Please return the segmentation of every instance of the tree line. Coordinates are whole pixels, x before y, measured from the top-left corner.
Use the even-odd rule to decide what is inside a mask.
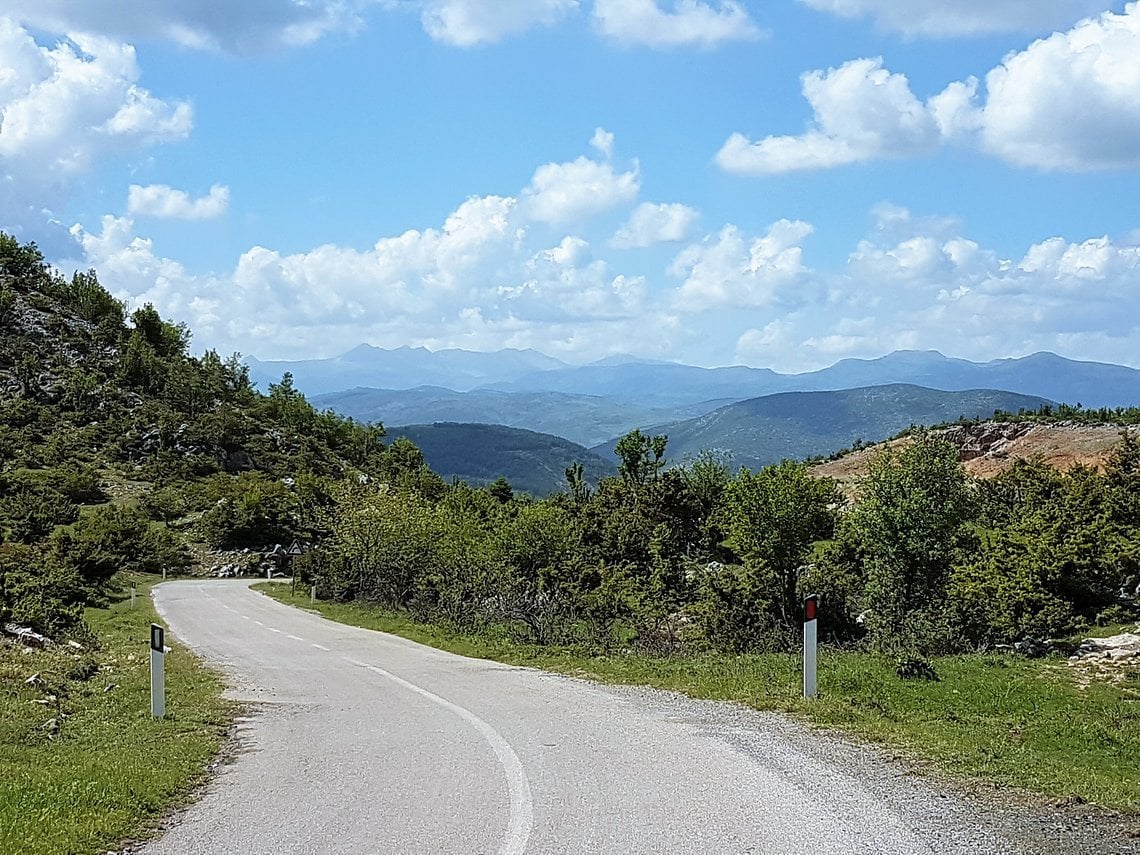
[[[513,496],[503,482],[483,489],[457,483],[431,495],[386,483],[342,485],[322,517],[326,538],[302,563],[302,571],[327,598],[365,601],[476,632],[507,632],[534,643],[579,645],[599,649],[630,645],[657,652],[787,650],[799,643],[802,599],[809,593],[821,595],[821,636],[832,644],[931,654],[984,649],[1028,636],[1047,637],[1137,616],[1140,556],[1140,443],[1127,433],[1103,471],[1079,466],[1064,473],[1024,460],[990,481],[976,481],[965,474],[954,446],[926,433],[877,454],[851,497],[798,461],[733,473],[711,454],[668,471],[662,467],[667,439],[634,431],[618,442],[619,475],[590,488],[571,467],[566,492],[540,500]]]

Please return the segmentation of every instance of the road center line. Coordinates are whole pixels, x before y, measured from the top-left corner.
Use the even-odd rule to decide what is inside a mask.
[[[269,630],[276,633],[280,634],[282,631],[276,628],[270,627],[268,627]]]
[[[498,851],[500,855],[522,855],[525,851],[533,823],[533,801],[528,779],[520,760],[505,739],[489,724],[465,708],[430,692],[383,669],[369,664],[345,657],[345,661],[373,672],[401,686],[454,713],[476,729],[493,750],[502,767],[507,780],[510,802],[510,813],[508,825]]]
[[[312,643],[312,647],[327,652],[329,652],[330,649],[321,645],[316,643]]]
[[[290,634],[286,637],[293,640],[301,641],[305,640],[297,636]]]

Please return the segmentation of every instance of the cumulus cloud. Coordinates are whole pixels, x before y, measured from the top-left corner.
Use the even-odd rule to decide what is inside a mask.
[[[743,134],[733,134],[715,157],[725,171],[743,174],[764,174],[833,167],[888,156],[899,156],[926,150],[936,146],[940,138],[939,124],[930,108],[914,96],[904,75],[890,72],[883,67],[881,58],[853,60],[836,69],[809,72],[802,77],[803,94],[814,109],[814,127],[801,136],[770,136],[758,142],[751,142]]]
[[[425,30],[432,38],[448,44],[465,47],[497,42],[508,36],[517,34],[536,26],[550,26],[578,9],[578,0],[422,0],[422,18]]]
[[[699,215],[697,211],[681,203],[665,204],[656,204],[647,202],[641,204],[634,210],[629,219],[615,234],[609,243],[612,247],[623,249],[648,247],[658,243],[682,241],[687,238]]]
[[[571,162],[546,164],[538,168],[524,194],[523,202],[527,214],[532,220],[553,224],[578,222],[636,199],[640,189],[640,182],[637,168],[627,172],[616,172],[610,163],[601,163],[582,156]]]
[[[696,46],[709,48],[726,42],[756,40],[762,33],[751,20],[744,6],[736,0],[721,0],[715,3],[698,0],[674,0],[671,9],[662,9],[658,0],[595,0],[593,16],[596,27],[605,37],[626,45],[642,45],[657,48]]]
[[[227,211],[230,195],[229,187],[214,184],[207,195],[193,199],[184,191],[165,185],[143,185],[131,184],[128,195],[128,212],[133,216],[146,216],[165,219],[199,220],[219,217]]]
[[[788,370],[821,367],[844,357],[874,357],[895,349],[930,348],[976,360],[1052,349],[1073,357],[1117,361],[1140,342],[1140,323],[1135,312],[1120,310],[1136,302],[1135,280],[1140,271],[1140,248],[1134,243],[1116,243],[1103,236],[1076,241],[1056,236],[1029,246],[1019,260],[1002,260],[996,253],[948,226],[951,220],[913,217],[904,209],[894,208],[889,233],[880,230],[854,247],[843,270],[811,274],[821,289],[806,305],[787,311],[761,307],[760,320],[737,337],[736,361]]]
[[[684,280],[674,295],[677,306],[690,311],[701,311],[721,307],[756,307],[773,303],[781,290],[794,283],[806,272],[801,243],[814,230],[810,224],[800,221],[780,220],[770,226],[765,235],[749,240],[734,226],[727,226],[717,235],[682,250],[670,265],[669,274]]]
[[[0,211],[8,221],[44,222],[44,211],[65,202],[72,183],[102,160],[134,151],[150,144],[186,138],[192,127],[192,110],[188,103],[160,99],[138,84],[140,74],[133,47],[103,38],[78,35],[47,48],[36,43],[31,34],[8,18],[0,18]]]
[[[1036,0],[1030,3],[1023,0],[927,0],[799,0],[814,9],[847,18],[871,17],[880,28],[913,36],[949,37],[954,36],[971,36],[1002,32],[1045,32],[1066,27],[1083,16],[1098,13],[1104,9],[1103,0]]]
[[[741,133],[732,133],[715,158],[722,169],[736,174],[759,175],[823,168],[929,152],[947,142],[975,145],[1015,165],[1057,170],[1080,171],[1133,168],[1140,165],[1140,2],[1132,2],[1119,14],[1111,12],[1081,22],[1065,33],[1056,33],[1010,55],[985,76],[986,100],[980,104],[977,80],[956,81],[923,103],[913,94],[905,76],[885,70],[880,59],[855,59],[834,70],[809,72],[803,76],[803,93],[815,112],[811,129],[799,136],[769,136],[755,143]]]
[[[982,135],[986,148],[1014,164],[1050,169],[1076,170],[1134,168],[1140,164],[1140,3],[1131,2],[1121,14],[1106,12],[1098,18],[1085,20],[1067,32],[1056,33],[1007,58],[986,76],[987,100],[982,117]]]
[[[56,33],[80,31],[99,34],[120,40],[163,39],[192,49],[215,49],[243,53],[312,43],[329,32],[355,29],[361,25],[361,12],[372,0],[243,0],[239,2],[211,3],[200,0],[166,0],[158,4],[149,0],[7,0],[6,14],[36,29]]]

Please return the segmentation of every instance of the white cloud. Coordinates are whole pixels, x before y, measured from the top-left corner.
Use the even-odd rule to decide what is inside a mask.
[[[128,202],[128,212],[133,216],[147,216],[166,219],[198,220],[215,218],[224,214],[228,207],[230,195],[229,187],[214,184],[207,195],[197,198],[192,198],[184,191],[175,189],[165,185],[150,185],[144,186],[133,184],[129,187]]]
[[[846,18],[872,17],[880,28],[913,36],[931,36],[935,37],[970,36],[1001,32],[1045,32],[1066,27],[1082,17],[1100,12],[1104,7],[1104,0],[957,0],[812,0],[799,0],[806,6]]]
[[[497,293],[500,300],[496,308],[512,317],[554,323],[567,323],[576,320],[581,323],[636,317],[642,310],[646,290],[644,278],[615,274],[605,260],[594,258],[587,242],[576,236],[567,236],[555,247],[536,252],[524,267],[524,279],[517,284],[499,286]]]
[[[1007,58],[986,76],[988,95],[982,122],[984,144],[990,151],[1017,165],[1070,170],[1133,168],[1140,166],[1140,3],[1131,2],[1120,15],[1110,12],[1082,22],[1067,32],[1056,33]]]
[[[1013,53],[986,75],[986,101],[979,105],[977,80],[955,81],[924,103],[915,98],[904,75],[887,72],[879,59],[855,59],[834,70],[809,72],[803,76],[803,93],[815,112],[811,129],[799,136],[769,136],[755,143],[739,132],[731,135],[716,156],[717,163],[727,172],[750,175],[775,174],[926,153],[947,142],[977,145],[1014,165],[1069,171],[1124,169],[1140,167],[1140,2],[1130,2],[1120,14],[1109,12],[1033,43],[1024,51]]]
[[[589,144],[607,159],[611,159],[613,152],[614,134],[598,126]]]
[[[193,124],[190,104],[159,99],[137,83],[140,75],[133,47],[99,37],[76,35],[49,48],[38,45],[29,33],[9,19],[0,17],[0,213],[7,222],[44,222],[44,211],[65,202],[73,182],[103,160],[128,153],[150,144],[187,137]]]
[[[423,0],[422,18],[425,29],[432,38],[445,43],[464,47],[497,42],[507,36],[517,34],[536,26],[549,26],[578,9],[578,0]]]
[[[781,290],[793,284],[807,271],[802,260],[803,252],[800,244],[813,230],[811,225],[801,221],[780,220],[771,226],[765,235],[748,241],[736,226],[726,226],[717,236],[681,250],[667,272],[684,280],[673,297],[680,308],[691,311],[702,311],[718,307],[756,307],[773,303]]]
[[[802,77],[802,91],[814,110],[814,127],[801,136],[771,136],[753,143],[740,133],[733,134],[716,156],[718,164],[728,172],[756,175],[825,168],[883,157],[895,157],[930,150],[940,141],[940,128],[933,111],[914,96],[904,75],[891,73],[883,68],[881,58],[853,60],[836,69],[809,72]]]
[[[676,242],[686,239],[699,216],[697,211],[681,203],[665,204],[656,204],[647,202],[641,204],[634,210],[629,219],[615,234],[610,242],[611,246],[622,249],[647,247],[664,242]]]
[[[527,215],[534,221],[556,224],[579,222],[636,199],[640,188],[639,176],[636,168],[628,172],[616,173],[611,164],[598,162],[585,157],[580,157],[573,161],[565,163],[548,163],[538,168],[524,194],[523,201]]]
[[[594,22],[604,36],[623,44],[667,48],[692,45],[709,48],[726,42],[756,40],[762,33],[751,20],[744,6],[737,0],[721,0],[715,3],[698,0],[674,0],[671,10],[662,9],[658,0],[594,0]]]
[[[221,3],[196,0],[98,0],[7,0],[5,13],[33,28],[53,33],[78,32],[98,33],[116,39],[163,39],[193,49],[217,49],[241,53],[308,44],[331,32],[357,29],[361,24],[360,13],[372,0],[237,0]]]

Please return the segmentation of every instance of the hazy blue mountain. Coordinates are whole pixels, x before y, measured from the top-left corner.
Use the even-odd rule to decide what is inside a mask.
[[[503,425],[557,435],[586,446],[592,446],[642,425],[678,420],[704,414],[731,401],[720,400],[686,407],[653,408],[597,396],[574,395],[555,392],[531,392],[513,393],[491,390],[460,392],[438,387],[426,386],[408,390],[358,388],[313,396],[310,400],[320,409],[329,409],[362,421],[383,422],[385,426],[442,422],[472,422]]]
[[[359,387],[404,390],[430,385],[464,392],[474,389],[521,393],[556,393],[607,398],[623,404],[656,410],[695,405],[714,399],[743,400],[779,392],[832,390],[901,383],[945,390],[1000,389],[1091,407],[1140,405],[1140,370],[1110,364],[1074,361],[1049,353],[982,363],[946,357],[936,351],[900,351],[875,359],[845,359],[826,369],[800,374],[779,374],[768,369],[737,366],[710,369],[619,355],[584,366],[571,366],[531,350],[503,350],[486,354],[459,350],[429,351],[423,348],[382,349],[363,345],[333,359],[290,362],[261,362],[250,358],[251,375],[263,388],[287,370],[293,373],[296,386],[309,396]],[[381,413],[379,417],[388,424],[394,420]]]
[[[708,450],[729,455],[732,468],[744,466],[754,469],[785,459],[797,459],[831,453],[859,441],[881,441],[913,424],[930,425],[960,418],[989,417],[996,410],[1035,409],[1049,401],[1042,398],[994,390],[942,391],[904,384],[895,384],[838,391],[780,393],[734,403],[700,417],[644,429],[651,434],[665,433],[669,436],[668,457],[673,464]],[[617,438],[591,449],[604,456],[611,455]]]
[[[484,485],[504,476],[516,491],[543,496],[566,488],[565,469],[576,463],[582,463],[586,480],[595,485],[600,478],[616,473],[616,458],[604,459],[584,447],[561,437],[499,425],[444,423],[427,425],[412,425],[391,429],[390,437],[405,436],[421,449],[428,466],[447,480],[458,478],[474,485]]]
[[[532,350],[505,349],[493,352],[477,352],[454,349],[431,351],[423,347],[386,349],[362,344],[342,355],[326,359],[290,361],[262,361],[247,357],[251,377],[264,392],[270,382],[279,382],[284,372],[292,372],[295,385],[308,396],[363,386],[404,389],[433,385],[459,390],[512,379],[525,374],[569,367],[565,363]]]
[[[980,363],[946,357],[935,351],[899,351],[877,359],[845,359],[826,369],[800,374],[778,374],[771,371],[740,366],[707,369],[673,363],[638,363],[595,364],[526,374],[514,380],[492,384],[497,389],[516,391],[554,390],[566,393],[602,395],[645,406],[664,407],[690,404],[717,398],[741,400],[786,391],[824,391],[903,383],[950,391],[1000,389],[1088,407],[1140,405],[1140,370],[1117,365],[1070,360],[1051,353],[1038,353],[1025,357]]]
[[[1054,401],[1097,407],[1133,406],[1140,403],[1140,371],[1127,367],[1103,363],[1070,360],[1052,353],[1042,352],[1015,359],[1002,359],[981,363],[946,357],[936,351],[900,351],[875,359],[846,359],[820,371],[790,376],[799,390],[843,389],[888,383],[909,383],[943,390],[1000,389],[1044,397]]]
[[[638,361],[587,365],[526,374],[514,380],[489,384],[488,388],[516,392],[554,391],[570,394],[599,395],[634,404],[653,407],[672,407],[696,404],[712,399],[743,399],[778,391],[786,386],[786,377],[770,370],[736,366],[708,369],[675,363]]]

